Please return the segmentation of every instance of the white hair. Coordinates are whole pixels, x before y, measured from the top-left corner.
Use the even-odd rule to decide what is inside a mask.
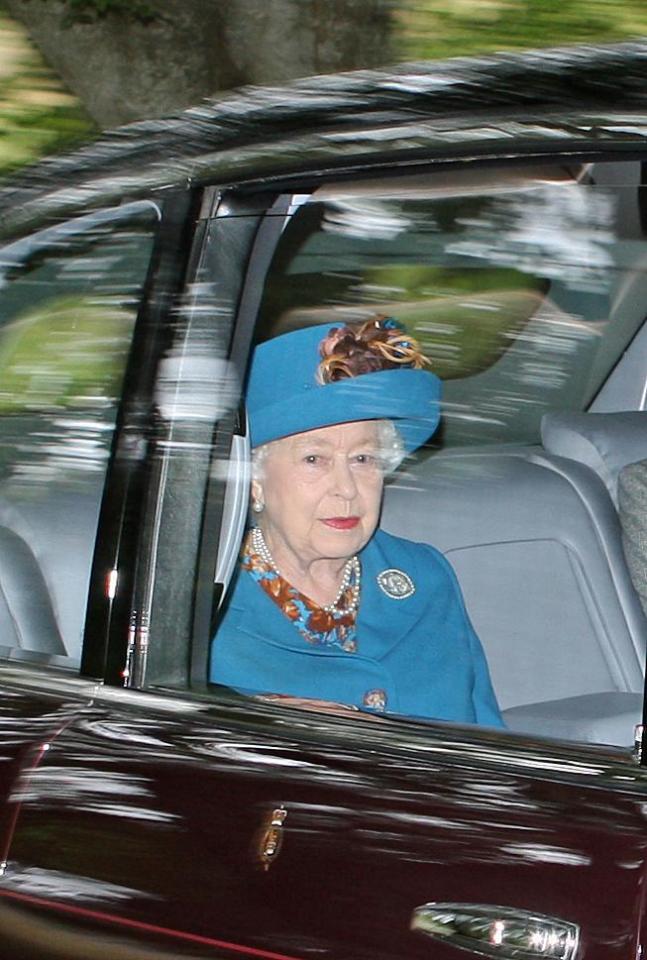
[[[389,420],[380,420],[378,423],[378,433],[380,454],[383,465],[383,472],[387,475],[394,472],[400,465],[405,457],[405,450],[402,436],[393,421]]]
[[[395,471],[400,465],[405,456],[405,451],[402,437],[394,423],[390,420],[376,420],[378,431],[378,446],[382,472],[387,475]],[[252,452],[252,478],[258,480],[263,478],[263,463],[273,445],[281,441],[275,440],[254,448]]]

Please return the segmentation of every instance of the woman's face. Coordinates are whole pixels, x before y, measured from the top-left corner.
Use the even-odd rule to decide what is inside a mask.
[[[359,421],[317,429],[282,439],[271,444],[262,463],[262,479],[253,481],[253,496],[264,504],[261,525],[279,568],[281,555],[305,564],[322,559],[340,559],[352,556],[366,544],[376,529],[380,510],[383,481],[378,440],[378,424],[374,421]]]

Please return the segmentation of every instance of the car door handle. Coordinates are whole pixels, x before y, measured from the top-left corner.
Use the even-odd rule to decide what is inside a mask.
[[[414,909],[410,928],[436,940],[448,942],[478,955],[506,960],[576,960],[580,938],[579,925],[561,919],[505,906],[431,902]]]

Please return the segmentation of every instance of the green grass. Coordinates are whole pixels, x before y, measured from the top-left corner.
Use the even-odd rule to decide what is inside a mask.
[[[27,312],[4,327],[0,345],[0,415],[80,407],[84,408],[103,405],[118,395],[125,354],[129,347],[133,318],[128,310],[79,295],[50,300]]]
[[[63,151],[97,135],[98,129],[82,107],[78,99],[66,90],[18,25],[3,13],[0,7],[0,178],[14,170],[49,154]]]
[[[379,312],[394,313],[420,342],[426,354],[432,359],[434,371],[443,379],[465,377],[487,368],[501,356],[540,305],[545,286],[541,280],[511,269],[452,269],[413,264],[393,264],[365,271],[364,281],[372,290],[397,291],[397,300],[386,301],[378,306]]]
[[[644,0],[410,0],[401,4],[395,15],[400,59],[440,58],[491,53],[497,51],[511,51],[567,44],[611,42],[647,34],[647,5]]]
[[[508,348],[542,303],[547,284],[539,278],[507,268],[473,268],[461,270],[427,265],[394,263],[363,269],[360,279],[353,273],[354,286],[348,290],[348,281],[336,274],[336,289],[330,284],[330,274],[301,274],[274,277],[274,286],[266,291],[265,322],[274,335],[304,325],[357,319],[357,307],[396,317],[421,344],[426,354],[432,361],[432,369],[444,380],[474,375],[492,365]]]

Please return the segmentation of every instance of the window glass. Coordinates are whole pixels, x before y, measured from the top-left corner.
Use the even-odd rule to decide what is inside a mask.
[[[79,659],[88,584],[99,510],[121,388],[135,320],[149,264],[156,215],[152,206],[134,221],[126,219],[125,210],[92,215],[12,245],[0,253],[0,564],[0,643],[3,653],[33,659],[40,655],[74,661]]]
[[[364,317],[374,312],[397,315],[418,336],[444,384],[443,445],[507,441],[538,442],[541,415],[549,409],[585,410],[644,318],[644,266],[647,256],[642,219],[644,200],[639,164],[603,164],[420,176],[391,182],[339,185],[323,188],[298,206],[286,227],[268,278],[262,310],[263,337],[306,324]],[[620,167],[622,177],[611,175]]]
[[[447,642],[447,627],[425,612],[429,625],[402,675],[390,674],[380,644],[400,635],[415,604],[433,595],[434,547],[449,562],[485,656],[506,727],[517,732],[628,745],[642,713],[643,647],[647,629],[624,562],[613,502],[589,461],[578,462],[583,446],[575,429],[557,451],[541,447],[540,424],[547,411],[587,411],[603,386],[608,387],[629,344],[634,354],[644,335],[647,251],[641,164],[633,162],[590,165],[484,168],[324,186],[311,194],[287,196],[268,217],[281,230],[263,284],[254,342],[268,349],[248,378],[248,410],[253,434],[259,376],[269,401],[259,409],[260,435],[287,442],[278,448],[261,439],[253,456],[249,525],[261,531],[247,535],[237,573],[221,607],[209,667],[209,679],[242,692],[335,703],[408,716],[457,718],[438,703],[451,687],[456,648],[428,683],[421,662]],[[353,496],[343,497],[334,468],[353,435],[350,429],[300,454],[298,415],[313,377],[288,349],[290,371],[282,367],[276,336],[297,330],[302,346],[309,326],[369,319],[376,314],[399,319],[414,332],[442,382],[441,424],[421,457],[417,451],[386,477],[372,533],[351,556],[325,591],[307,569],[309,558],[326,559],[316,540],[322,524],[337,531],[357,528]],[[315,645],[332,643],[361,666],[346,687],[331,665],[344,659],[337,649],[327,661],[309,655]],[[341,610],[356,626],[355,636],[335,631],[328,616]],[[422,692],[424,706],[402,707],[406,696]],[[304,655],[292,670],[277,651]],[[275,432],[268,426],[269,412],[285,420]],[[435,611],[447,604],[451,590],[439,596]],[[437,696],[429,691],[439,677],[443,688]],[[374,419],[398,417],[392,408]]]

